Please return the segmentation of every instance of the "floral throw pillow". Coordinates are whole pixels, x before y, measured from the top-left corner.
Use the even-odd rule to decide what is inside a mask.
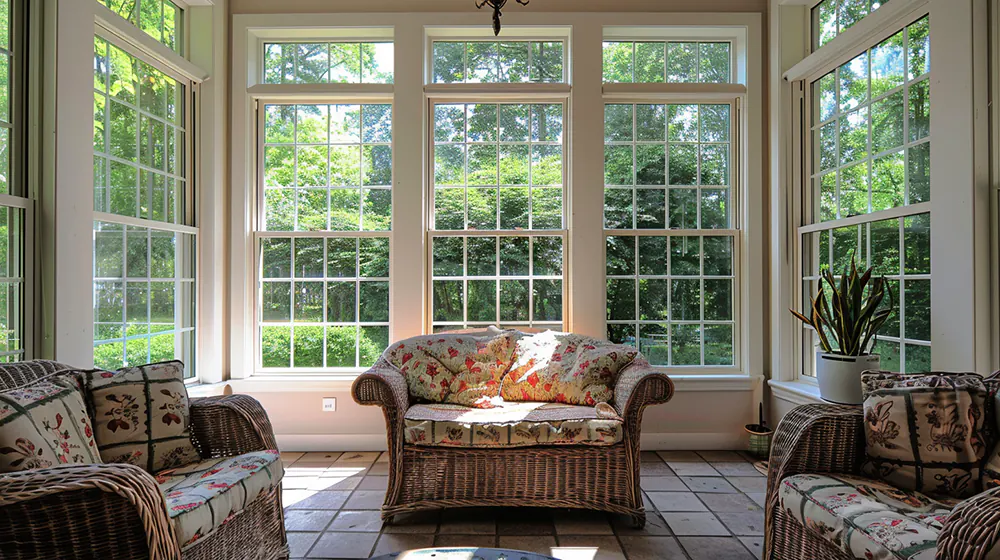
[[[177,360],[121,369],[116,372],[94,370],[81,373],[86,396],[95,424],[96,442],[105,463],[127,463],[139,466],[151,473],[188,464],[201,459],[191,439],[189,404],[187,392],[183,379],[183,364]]]
[[[899,488],[921,492],[936,497],[965,498],[981,491],[980,468],[986,453],[986,411],[987,389],[980,375],[941,373],[911,374],[873,372],[862,375],[866,445],[866,456],[862,471],[868,476],[885,481]]]
[[[83,398],[76,386],[66,380],[55,379],[0,393],[0,473],[48,467],[64,464],[88,464],[101,463],[91,424]]]
[[[530,401],[553,402],[592,406],[610,401],[613,397],[614,386],[621,370],[631,364],[638,354],[635,348],[575,334],[548,331],[523,337],[517,341],[514,362],[503,381],[501,395],[506,401]]]
[[[510,366],[516,335],[513,331],[502,331],[496,334],[481,336],[462,334],[438,334],[416,337],[398,342],[387,349],[384,354],[385,359],[402,372],[412,396],[430,402],[457,404],[478,408],[490,408],[497,405],[501,378]]]

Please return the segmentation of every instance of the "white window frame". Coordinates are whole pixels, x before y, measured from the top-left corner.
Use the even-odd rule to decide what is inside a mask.
[[[429,292],[430,234],[428,223],[429,159],[430,99],[507,101],[527,97],[566,100],[564,174],[565,232],[563,321],[567,330],[596,337],[605,337],[605,267],[603,248],[603,183],[603,134],[603,107],[605,96],[613,96],[619,84],[602,84],[602,40],[607,27],[641,30],[652,27],[674,39],[699,36],[692,29],[714,29],[712,36],[743,36],[733,57],[744,63],[733,69],[737,81],[745,86],[746,115],[740,137],[762,137],[762,60],[747,55],[762,49],[761,14],[615,13],[576,12],[531,14],[513,11],[505,16],[501,39],[534,39],[555,29],[566,36],[564,62],[567,83],[513,84],[430,84],[429,41],[492,38],[494,34],[480,13],[407,13],[237,14],[233,16],[232,131],[234,141],[231,175],[234,186],[232,204],[232,378],[241,379],[254,375],[253,359],[247,350],[253,343],[253,284],[237,272],[251,269],[255,248],[248,197],[254,191],[255,125],[254,102],[279,92],[274,86],[261,84],[261,41],[313,39],[332,36],[357,36],[358,30],[379,29],[394,36],[395,54],[394,85],[353,85],[346,89],[364,98],[394,92],[393,143],[408,149],[394,151],[391,313],[390,340],[397,340],[425,333],[431,326]],[[674,380],[703,379],[715,386],[750,390],[764,372],[763,188],[762,141],[745,141],[744,161],[746,200],[758,201],[741,209],[746,247],[735,264],[744,272],[741,301],[744,338],[740,366],[723,374],[707,374],[702,371],[673,371]],[[291,85],[281,97],[305,99],[332,91],[324,85]],[[732,99],[745,90],[733,91],[732,84],[713,84],[713,91]],[[686,99],[691,84],[676,84],[672,94],[678,99]],[[281,376],[281,384],[310,381],[317,377]],[[354,374],[326,375],[322,378],[338,383],[353,379]],[[423,210],[411,216],[400,213],[419,206]],[[473,235],[479,233],[456,231],[447,235]]]

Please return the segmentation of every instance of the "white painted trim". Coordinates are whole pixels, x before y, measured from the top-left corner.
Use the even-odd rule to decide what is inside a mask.
[[[866,16],[859,22],[842,32],[829,42],[806,57],[784,73],[784,78],[788,81],[804,80],[809,81],[820,77],[830,69],[849,60],[878,42],[894,33],[926,11],[931,0],[894,0],[883,5],[877,10]]]
[[[450,98],[499,99],[511,97],[521,98],[528,97],[540,99],[566,99],[570,94],[573,88],[568,84],[549,83],[529,84],[512,83],[496,84],[476,84],[435,84],[423,86],[424,92],[428,97],[441,98]]]
[[[797,230],[799,235],[809,233],[859,225],[885,220],[896,219],[903,217],[931,212],[932,202],[925,202],[910,205],[900,206],[885,210],[862,214],[835,220],[823,221],[801,226]],[[804,185],[808,188],[813,182],[809,181]]]
[[[145,219],[102,212],[93,212],[94,221],[117,223],[123,224],[129,226],[173,232],[191,235],[198,235],[199,231],[197,227]]]
[[[280,449],[286,452],[358,451],[385,451],[387,447],[386,436],[381,434],[285,434],[275,434]],[[643,432],[640,437],[640,446],[642,450],[728,450],[746,448],[746,434],[741,430],[733,433],[700,432],[692,433],[655,433]]]
[[[394,84],[345,84],[336,83],[332,84],[259,84],[248,87],[246,92],[254,99],[286,102],[291,101],[307,101],[332,96],[348,96],[353,99],[369,101],[374,100],[386,100],[391,103],[394,90]]]
[[[819,397],[819,389],[817,384],[800,381],[775,381],[773,380],[768,383],[774,398],[788,402],[797,405],[814,404],[826,402]]]
[[[98,29],[105,33],[110,33],[117,41],[134,48],[137,52],[141,53],[140,58],[147,59],[161,70],[171,73],[179,73],[183,78],[196,82],[201,82],[208,79],[209,73],[153,38],[105,6],[95,0],[91,0],[95,13],[93,18],[97,23]]]
[[[722,84],[661,83],[608,83],[603,85],[603,92],[605,97],[625,97],[632,98],[645,95],[658,95],[683,98],[689,97],[697,100],[710,99],[730,99],[747,94],[747,86],[738,83]]]

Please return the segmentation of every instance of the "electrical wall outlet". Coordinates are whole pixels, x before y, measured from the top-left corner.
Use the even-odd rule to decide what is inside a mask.
[[[336,398],[330,397],[326,398],[323,398],[322,405],[322,410],[325,412],[332,412],[336,411]]]

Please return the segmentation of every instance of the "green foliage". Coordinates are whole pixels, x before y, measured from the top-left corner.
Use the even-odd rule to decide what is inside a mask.
[[[169,0],[97,0],[128,21],[139,28],[147,34],[171,49],[180,52],[182,47],[179,40],[183,18],[183,11],[175,4]]]
[[[330,43],[265,43],[264,83],[273,84],[297,83],[302,84],[331,83],[393,83],[394,44],[390,42],[334,42]]]
[[[727,83],[732,82],[731,63],[731,44],[727,42],[644,42],[605,42],[603,48],[603,82],[610,83]]]
[[[488,41],[450,42],[434,41],[433,46],[433,83],[538,83],[563,81],[563,42],[515,41],[504,42]]]
[[[794,316],[813,328],[819,338],[821,347],[825,352],[851,356],[868,355],[872,341],[889,318],[892,311],[892,294],[884,276],[872,279],[872,267],[860,275],[852,255],[849,271],[845,269],[838,283],[830,269],[821,274],[829,289],[820,289],[812,302],[811,313],[809,317],[792,310]],[[889,307],[882,307],[882,299],[889,296]]]

